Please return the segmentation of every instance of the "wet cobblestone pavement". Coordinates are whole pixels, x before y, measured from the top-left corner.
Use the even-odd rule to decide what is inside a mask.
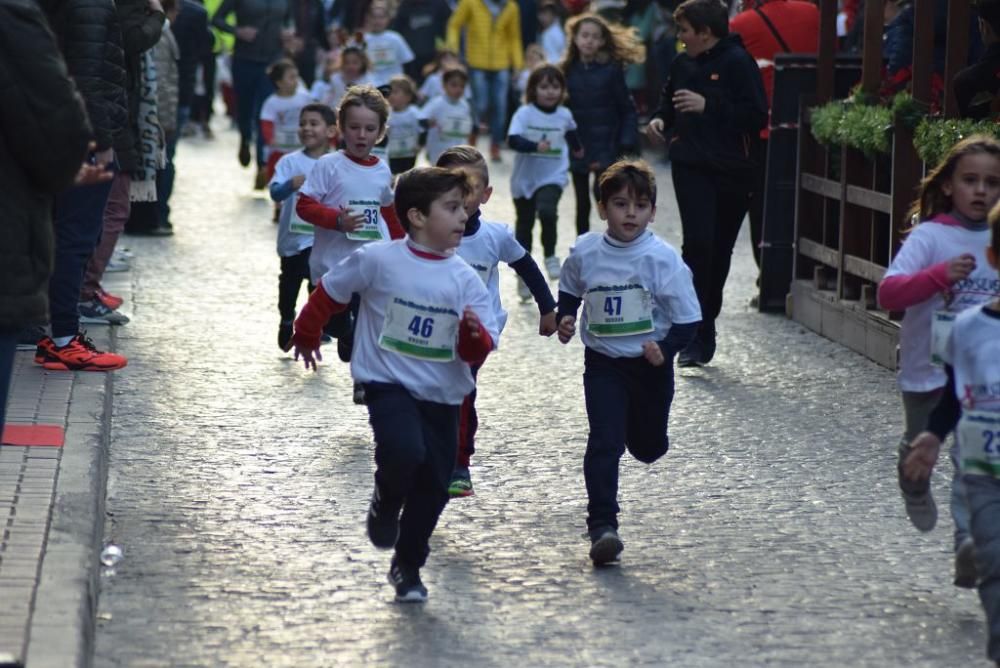
[[[984,620],[975,593],[951,586],[950,520],[943,516],[937,531],[921,536],[908,524],[896,491],[893,455],[901,414],[891,373],[785,319],[747,310],[755,272],[746,234],[740,240],[720,329],[720,353],[710,368],[679,371],[669,454],[651,468],[626,458],[621,483],[622,566],[594,571],[587,558],[582,460],[587,428],[582,395],[582,348],[538,337],[535,305],[517,305],[513,271],[502,269],[502,292],[511,317],[501,346],[480,372],[480,430],[473,472],[477,495],[450,503],[434,537],[424,579],[432,596],[426,607],[399,606],[385,580],[389,556],[368,545],[363,526],[373,467],[366,411],[351,403],[351,379],[330,349],[318,374],[305,371],[276,348],[277,261],[268,200],[250,191],[251,174],[237,167],[235,134],[225,131],[215,143],[192,141],[181,145],[172,239],[128,239],[137,256],[130,277],[132,323],[119,331],[119,348],[131,361],[116,377],[106,535],[125,549],[125,560],[103,581],[95,662],[97,666],[595,665],[984,666]],[[679,244],[679,226],[668,171],[661,168],[657,231]],[[506,165],[492,170],[496,192],[485,217],[514,222]],[[570,189],[561,201],[560,254],[571,242],[573,197]],[[946,499],[944,474],[935,474],[935,496]]]

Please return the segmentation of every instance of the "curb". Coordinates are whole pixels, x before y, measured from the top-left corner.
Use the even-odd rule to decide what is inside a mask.
[[[98,597],[100,588],[98,560],[104,533],[106,491],[114,373],[79,373],[75,380],[71,398],[64,446],[57,479],[47,538],[28,636],[25,666],[32,668],[90,667],[93,658]],[[98,347],[113,351],[117,338],[110,327],[91,330]]]

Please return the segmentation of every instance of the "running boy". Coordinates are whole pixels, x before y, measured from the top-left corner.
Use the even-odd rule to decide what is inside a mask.
[[[978,582],[979,595],[986,613],[989,637],[987,655],[1000,666],[1000,296],[988,304],[967,309],[957,316],[942,354],[947,376],[947,385],[940,401],[930,417],[927,430],[917,436],[910,446],[910,453],[903,465],[904,473],[909,480],[926,482],[937,460],[940,448],[949,433],[957,427],[960,466],[971,517],[971,529],[980,578]],[[988,264],[995,270],[992,285],[983,286],[1000,295],[1000,280],[996,272],[1000,267],[1000,207],[994,207],[990,214],[991,242],[986,251]]]
[[[387,154],[390,170],[395,176],[414,167],[425,135],[420,110],[414,103],[417,94],[416,87],[412,79],[405,75],[396,75],[389,82],[390,91],[387,98],[391,108],[389,119]]]
[[[285,351],[290,350],[297,297],[303,281],[307,282],[311,291],[313,287],[309,271],[309,260],[314,238],[314,226],[300,218],[295,210],[297,193],[320,157],[328,153],[330,141],[336,134],[336,116],[331,108],[326,105],[314,103],[304,107],[300,115],[298,138],[304,149],[283,156],[277,163],[269,188],[272,201],[282,203],[277,238],[277,251],[280,258],[279,290],[278,307],[281,320],[278,333],[278,346]]]
[[[368,537],[377,548],[396,548],[388,576],[399,601],[424,602],[428,595],[418,573],[429,555],[429,538],[448,500],[448,484],[456,456],[459,406],[474,386],[470,365],[483,363],[499,334],[488,292],[475,272],[453,252],[463,238],[467,216],[463,205],[470,188],[463,172],[432,167],[415,169],[399,176],[394,207],[410,236],[405,240],[362,246],[324,275],[296,322],[294,342],[307,367],[315,368],[322,326],[334,312],[345,310],[354,293],[362,295],[356,342],[351,368],[355,380],[364,385],[375,442],[375,486],[367,519]]]
[[[702,317],[689,270],[673,247],[646,229],[655,216],[656,185],[653,170],[643,161],[618,161],[600,177],[598,212],[609,225],[605,234],[587,233],[578,239],[561,271],[558,314],[560,342],[567,344],[576,332],[576,313],[582,301],[584,305],[580,335],[585,346],[584,390],[590,431],[584,461],[584,472],[589,502],[587,523],[591,542],[590,557],[596,567],[616,561],[624,546],[618,535],[617,498],[619,461],[626,448],[640,461],[651,464],[667,452],[669,445],[667,430],[670,405],[673,397],[673,356],[692,340]]]
[[[462,145],[447,149],[438,159],[437,166],[458,169],[465,173],[470,185],[470,193],[465,202],[465,210],[468,217],[462,241],[457,252],[478,274],[489,291],[498,329],[501,334],[508,316],[500,300],[498,263],[504,261],[517,273],[520,280],[529,287],[540,312],[539,335],[550,336],[556,331],[555,302],[545,279],[531,255],[516,241],[508,225],[482,220],[480,207],[488,202],[493,190],[489,183],[489,171],[484,157],[475,147]],[[463,402],[461,410],[458,454],[448,493],[454,497],[472,496],[474,492],[469,468],[471,455],[475,453],[474,440],[478,425],[478,418],[475,406],[476,392],[475,387]],[[478,375],[479,365],[475,365],[471,368],[474,379]]]

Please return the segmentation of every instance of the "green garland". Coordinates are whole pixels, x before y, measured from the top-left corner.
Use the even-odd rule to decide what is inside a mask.
[[[831,146],[844,145],[861,151],[871,158],[877,153],[887,154],[890,149],[890,132],[893,120],[893,111],[886,107],[836,101],[813,109],[811,113],[811,126],[813,135],[820,143]]]
[[[956,143],[969,136],[977,134],[1000,138],[1000,125],[991,121],[976,121],[965,119],[945,119],[928,117],[923,119],[916,128],[914,135],[914,146],[919,157],[931,168],[937,165]]]

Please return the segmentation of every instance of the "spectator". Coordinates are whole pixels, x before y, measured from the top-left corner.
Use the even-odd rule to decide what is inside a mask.
[[[212,135],[208,125],[214,89],[215,69],[215,57],[213,50],[215,39],[208,25],[208,12],[202,4],[193,0],[179,0],[179,11],[176,19],[171,21],[170,29],[177,43],[179,53],[178,70],[178,128],[182,130],[192,118],[201,128],[207,139]],[[200,65],[206,81],[206,100],[196,100],[196,80]]]
[[[19,331],[24,327],[43,325],[48,319],[47,283],[53,266],[53,233],[51,213],[54,195],[70,185],[87,153],[87,145],[91,132],[81,100],[68,76],[66,66],[40,8],[30,0],[0,0],[0,179],[5,184],[1,198],[4,214],[0,219],[0,432],[5,422],[5,410]]]
[[[157,112],[165,141],[165,164],[163,169],[156,171],[156,189],[158,216],[158,229],[172,231],[172,224],[169,220],[170,207],[168,203],[172,193],[175,171],[173,160],[179,136],[179,63],[180,55],[179,46],[172,31],[174,23],[179,14],[177,3],[184,0],[161,0],[169,22],[163,28],[162,36],[153,51],[157,75]]]
[[[1000,103],[997,98],[997,94],[1000,89],[1000,0],[981,0],[977,5],[979,30],[985,50],[978,62],[958,73],[952,83],[957,100],[959,113],[962,117],[980,120],[988,118],[1000,111]]]
[[[414,59],[404,65],[404,72],[418,83],[423,82],[423,70],[434,58],[439,44],[445,37],[448,19],[452,12],[446,0],[402,0],[391,27],[400,34],[410,47],[414,55]]]
[[[545,58],[549,63],[558,64],[563,60],[566,44],[566,35],[560,20],[560,6],[551,0],[542,4],[538,12],[538,24],[541,29],[540,44],[545,54]],[[533,43],[525,41],[526,45]]]
[[[500,161],[500,147],[505,139],[508,94],[511,80],[511,69],[519,70],[522,62],[522,51],[520,12],[518,5],[514,0],[460,0],[448,24],[447,39],[449,48],[458,51],[461,36],[464,31],[466,48],[465,59],[469,66],[477,117],[481,119],[489,119],[491,141],[490,156],[493,161]]]
[[[326,33],[325,10],[321,0],[291,0],[294,19],[294,35],[287,39],[285,46],[295,63],[306,88],[311,87],[318,71],[317,56],[321,49],[326,50],[330,48]]]

